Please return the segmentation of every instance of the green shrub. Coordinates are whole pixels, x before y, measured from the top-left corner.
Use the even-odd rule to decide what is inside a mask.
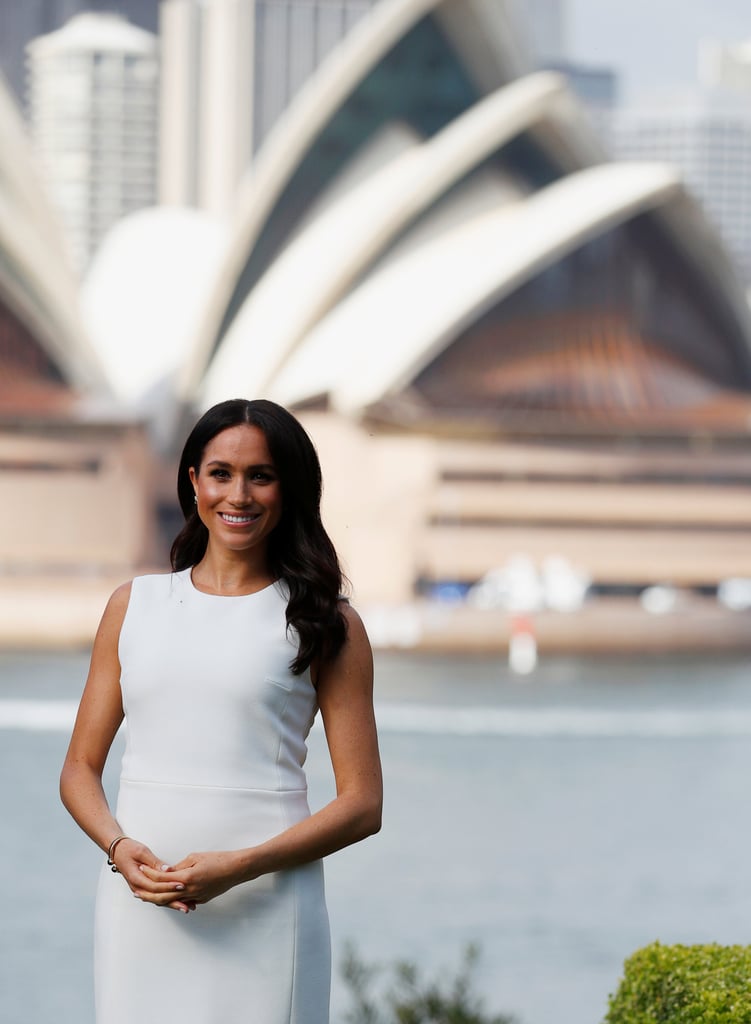
[[[352,946],[347,945],[342,965],[342,975],[352,995],[352,1007],[345,1016],[346,1024],[514,1024],[511,1017],[485,1014],[481,1000],[472,990],[472,973],[479,956],[478,948],[472,944],[466,948],[461,965],[453,978],[448,978],[443,984],[439,981],[423,982],[418,969],[413,962],[398,961],[392,967],[395,980],[378,996],[372,996],[372,984],[382,968],[362,963]]]
[[[624,964],[624,976],[615,995],[611,996],[604,1024],[751,1024],[751,946],[722,946],[714,944],[688,946],[654,943],[634,953]]]

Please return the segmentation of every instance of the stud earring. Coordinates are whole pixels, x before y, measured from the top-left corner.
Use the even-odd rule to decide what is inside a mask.
[[[194,494],[194,502],[197,506],[197,494]]]

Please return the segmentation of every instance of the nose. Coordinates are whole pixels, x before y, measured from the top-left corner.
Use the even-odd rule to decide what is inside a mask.
[[[249,504],[251,500],[250,495],[250,482],[242,475],[238,474],[235,478],[229,499],[230,503],[236,506],[244,506]]]

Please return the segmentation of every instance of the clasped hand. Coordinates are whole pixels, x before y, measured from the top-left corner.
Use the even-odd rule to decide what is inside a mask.
[[[237,854],[230,852],[214,852],[190,853],[175,865],[168,865],[159,860],[148,847],[128,838],[120,843],[116,851],[118,871],[122,874],[134,895],[141,900],[187,913],[200,904],[204,904],[227,891],[240,881],[237,859]]]

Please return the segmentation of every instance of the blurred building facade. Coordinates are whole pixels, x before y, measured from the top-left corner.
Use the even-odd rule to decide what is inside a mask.
[[[83,12],[115,11],[127,17],[134,25],[155,33],[158,26],[158,3],[154,0],[22,0],[0,0],[0,65],[18,105],[25,111],[27,100],[26,46],[32,39],[59,29],[76,14]]]
[[[124,216],[156,202],[158,107],[158,57],[156,36],[135,27],[116,14],[79,14],[61,29],[32,41],[28,46],[30,115],[30,130],[48,193],[62,220],[75,267],[83,272],[107,231]]]
[[[565,76],[570,87],[582,104],[589,116],[596,132],[607,152],[611,153],[613,148],[612,133],[613,118],[618,105],[618,77],[613,70],[605,67],[587,66],[564,61],[552,62],[546,65],[552,70],[557,71]]]
[[[318,445],[326,480],[325,517],[362,605],[403,605],[452,587],[463,593],[523,552],[539,568],[561,559],[591,580],[595,606],[634,598],[653,584],[668,583],[709,602],[728,575],[751,577],[751,321],[747,299],[717,234],[676,172],[659,163],[611,163],[564,76],[536,71],[519,38],[512,0],[381,0],[348,32],[293,97],[240,182],[229,241],[219,243],[204,300],[183,340],[175,374],[159,380],[163,463],[154,485],[142,425],[132,414],[118,424],[97,414],[90,400],[105,390],[94,358],[70,317],[76,302],[66,290],[50,300],[48,332],[27,312],[45,266],[26,254],[19,272],[29,295],[13,298],[13,275],[0,276],[0,294],[22,327],[15,346],[38,361],[25,371],[28,386],[55,378],[60,412],[14,418],[5,479],[17,487],[19,465],[41,475],[46,449],[57,462],[56,476],[42,474],[37,506],[44,510],[57,486],[85,505],[80,534],[70,525],[68,564],[122,566],[154,557],[157,499],[165,523],[174,511],[172,462],[188,422],[214,402],[239,395],[267,397],[295,409]],[[153,319],[160,293],[173,304],[177,293],[127,271],[142,246],[169,253],[173,210],[136,216],[100,269],[102,294],[128,280],[127,302]],[[199,5],[165,5],[199,46],[215,45],[232,65],[234,39],[191,20]],[[189,280],[191,255],[207,242],[202,215],[181,220],[179,282]],[[634,646],[641,626],[624,636],[612,616],[597,629],[606,646]],[[706,603],[681,642],[705,642],[698,624],[712,621]],[[224,31],[257,7],[226,2]],[[569,622],[557,626],[560,643],[592,642]],[[15,231],[0,241],[9,263],[20,259]],[[156,381],[140,380],[129,400],[135,409]],[[58,535],[36,549],[49,571]],[[497,611],[488,621],[496,645],[505,627]],[[10,431],[13,393],[3,401]],[[26,515],[33,536],[40,520]]]
[[[751,96],[751,40],[741,43],[729,44],[707,39],[702,41],[699,52],[699,80],[701,85],[710,88],[721,88],[743,92]]]
[[[655,164],[608,164],[591,127],[559,75],[527,73],[501,6],[445,2],[375,10],[368,31],[343,43],[338,64],[322,70],[292,106],[250,178],[228,257],[180,384],[183,398],[200,409],[235,392],[264,395],[297,409],[318,443],[327,473],[326,515],[363,601],[404,602],[449,583],[467,587],[523,550],[539,565],[555,555],[588,572],[599,595],[631,597],[663,579],[701,595],[731,573],[751,573],[738,542],[748,535],[751,491],[748,439],[751,384],[751,324],[746,298],[717,236],[675,172]]]
[[[647,109],[619,110],[614,117],[613,138],[614,155],[622,159],[664,160],[678,167],[722,234],[746,282],[751,285],[751,116],[751,89],[746,97],[713,93],[662,106],[654,105]]]
[[[599,137],[608,151],[611,147],[611,123],[618,99],[618,84],[616,72],[604,66],[586,65],[570,60],[567,42],[567,5],[565,0],[517,0],[514,11],[520,34],[529,52],[532,65],[538,68],[559,72],[565,76],[569,85],[587,112]]]
[[[746,284],[751,286],[751,44],[731,46],[708,41],[699,49],[699,88],[684,95],[654,103],[648,107],[619,109],[613,119],[613,152],[617,158],[665,160],[677,167],[716,225],[737,262]]]
[[[0,501],[4,507],[0,552],[0,575],[14,587],[30,580],[126,573],[153,556],[155,531],[151,484],[153,459],[145,424],[115,411],[107,400],[106,374],[88,343],[78,310],[77,284],[68,263],[61,232],[41,186],[20,116],[8,92],[0,87],[0,212]]]
[[[515,0],[514,15],[519,27],[521,37],[529,51],[532,63],[537,66],[544,67],[565,61],[567,57],[566,18],[566,0]]]
[[[221,214],[228,213],[238,185],[268,133],[299,89],[324,59],[378,0],[168,0],[161,4],[162,106],[160,173],[160,199],[161,203],[196,206]]]

